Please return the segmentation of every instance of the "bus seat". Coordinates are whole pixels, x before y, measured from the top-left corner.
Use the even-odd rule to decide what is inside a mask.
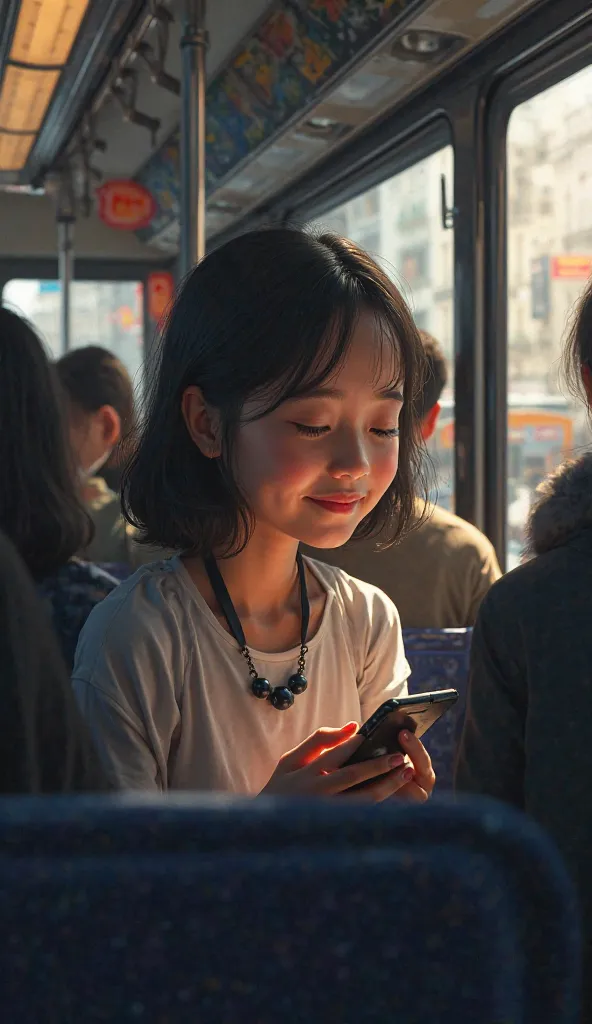
[[[132,573],[132,567],[126,563],[99,562],[101,563],[96,563],[100,569],[106,572],[120,582],[126,580]]]
[[[409,681],[410,694],[450,688],[458,690],[460,698],[454,708],[430,729],[425,737],[424,743],[432,759],[437,778],[437,792],[453,789],[454,762],[464,718],[468,683],[470,650],[472,629],[428,629],[420,630],[407,628],[403,632],[406,655],[412,671]]]
[[[5,1020],[73,1024],[101,1021],[186,1024],[201,1022],[279,1024],[359,1024],[395,1020],[411,1024],[502,1024],[576,1024],[580,952],[573,893],[556,850],[535,824],[504,806],[487,801],[439,799],[422,806],[390,802],[375,807],[352,801],[281,801],[175,796],[158,800],[133,796],[94,798],[16,798],[0,800],[0,990]]]

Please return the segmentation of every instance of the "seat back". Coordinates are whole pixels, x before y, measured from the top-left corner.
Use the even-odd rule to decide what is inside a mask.
[[[464,629],[426,630],[404,629],[403,633],[406,655],[412,671],[409,683],[409,693],[418,693],[451,688],[458,690],[459,700],[452,710],[445,715],[428,731],[423,741],[432,759],[437,778],[437,792],[453,789],[454,762],[464,719],[467,693],[472,629]]]
[[[0,801],[0,992],[5,1020],[35,1022],[126,1021],[192,1023],[196,1021],[301,1024],[326,1020],[341,1024],[399,1020],[409,1024],[491,1024],[495,1022],[577,1024],[579,944],[572,891],[555,849],[534,825],[504,807],[488,803],[367,806],[360,802],[191,801],[136,801],[114,798],[66,799]]]
[[[125,563],[105,562],[95,563],[103,570],[120,582],[125,581],[131,574],[133,570],[129,564]]]

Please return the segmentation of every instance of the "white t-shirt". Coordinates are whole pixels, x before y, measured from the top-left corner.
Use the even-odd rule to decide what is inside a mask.
[[[221,625],[197,589],[179,557],[142,567],[93,610],[80,636],[73,674],[74,691],[114,785],[123,790],[194,790],[257,794],[267,784],[281,756],[321,726],[340,727],[352,720],[363,722],[384,700],[406,694],[409,667],[405,658],[398,614],[390,599],[375,587],[352,578],[343,571],[307,558],[306,563],[328,594],[317,634],[309,640],[305,671],[309,686],[289,710],[280,712],[252,695],[247,665],[234,639]],[[283,684],[297,669],[298,647],[284,653],[265,653],[250,649],[257,672],[275,685]]]

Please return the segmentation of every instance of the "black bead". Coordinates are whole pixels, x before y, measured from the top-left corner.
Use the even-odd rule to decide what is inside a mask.
[[[301,695],[307,688],[308,683],[306,677],[301,674],[293,674],[288,681],[288,687],[294,695]]]
[[[294,704],[294,696],[290,689],[284,686],[285,687],[274,687],[269,697],[271,703],[275,709],[281,711],[289,709]]]
[[[251,686],[252,692],[257,699],[267,699],[272,691],[271,685],[268,679],[260,677],[257,677],[253,679]]]

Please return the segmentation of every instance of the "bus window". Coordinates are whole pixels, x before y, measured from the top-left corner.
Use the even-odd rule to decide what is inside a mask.
[[[585,410],[562,392],[559,374],[559,359],[568,318],[592,271],[592,208],[589,202],[592,159],[592,67],[588,67],[515,108],[509,122],[507,144],[508,216],[508,456],[507,563],[509,569],[519,563],[525,540],[525,525],[533,494],[539,481],[575,449],[590,442]]]
[[[441,175],[445,175],[450,198],[453,184],[453,149],[448,145],[372,189],[326,214],[313,223],[315,230],[328,230],[352,239],[378,260],[400,289],[411,306],[418,327],[430,333],[440,342],[448,364],[449,381],[441,400],[442,410],[436,430],[428,445],[436,472],[436,486],[432,497],[447,508],[454,509],[454,474],[453,425],[454,406],[453,365],[454,293],[453,232],[441,226]]]
[[[71,301],[71,349],[96,344],[110,350],[123,362],[135,383],[140,385],[143,359],[143,288],[141,282],[75,281],[72,286]],[[38,330],[54,359],[62,355],[60,335],[60,282],[55,280],[14,279],[6,283],[1,300],[26,316]]]

